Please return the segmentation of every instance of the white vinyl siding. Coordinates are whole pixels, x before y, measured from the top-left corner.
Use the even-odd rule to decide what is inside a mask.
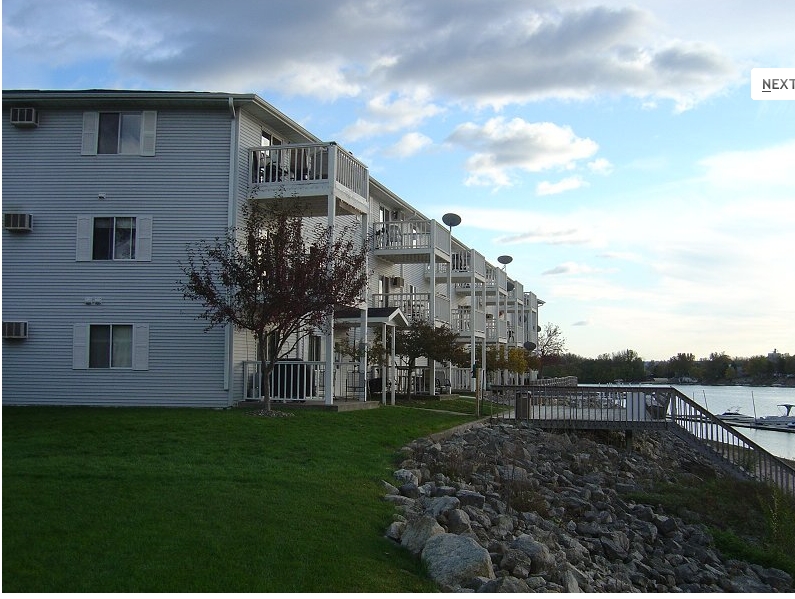
[[[124,217],[118,217],[78,215],[77,219],[76,240],[76,261],[94,261],[94,237],[95,219],[101,218],[126,218]],[[128,260],[148,262],[152,260],[152,216],[135,216],[127,218],[135,218],[135,231],[134,244],[135,252],[134,257]],[[110,257],[118,261],[123,261],[123,257]]]

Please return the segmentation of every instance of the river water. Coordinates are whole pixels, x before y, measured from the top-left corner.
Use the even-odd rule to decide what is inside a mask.
[[[729,409],[737,408],[742,414],[759,417],[784,414],[783,408],[778,408],[778,404],[795,404],[795,388],[791,387],[714,386],[685,385],[678,384],[674,387],[717,416]],[[791,460],[795,460],[795,433],[736,427],[738,432],[759,445],[774,455]]]

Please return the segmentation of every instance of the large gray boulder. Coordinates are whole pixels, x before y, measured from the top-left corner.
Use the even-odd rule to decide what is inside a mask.
[[[445,530],[436,520],[433,516],[426,514],[408,522],[401,536],[401,545],[416,554],[420,554],[429,539],[436,535],[445,534]]]
[[[466,585],[475,577],[482,577],[493,580],[495,576],[490,556],[487,550],[470,537],[447,533],[433,535],[427,540],[421,554],[421,559],[426,565],[429,576],[445,591],[451,591]]]
[[[534,574],[544,573],[554,566],[554,558],[546,545],[537,541],[530,535],[523,534],[510,543],[510,548],[521,552],[531,560],[531,573]]]

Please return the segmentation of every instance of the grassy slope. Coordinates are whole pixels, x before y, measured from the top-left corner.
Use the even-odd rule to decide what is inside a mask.
[[[312,592],[335,591],[429,591],[435,589],[422,575],[417,561],[382,538],[393,509],[381,500],[380,478],[390,479],[396,451],[409,440],[462,423],[467,417],[397,407],[337,414],[304,411],[291,418],[259,418],[238,410],[219,411],[160,409],[3,408],[3,591],[139,591]]]

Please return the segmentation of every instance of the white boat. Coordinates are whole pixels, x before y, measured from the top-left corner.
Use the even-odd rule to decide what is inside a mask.
[[[720,419],[728,423],[734,423],[751,424],[755,421],[754,417],[742,414],[739,411],[739,407],[733,407],[717,416]]]
[[[795,404],[779,404],[777,407],[784,408],[785,413],[781,415],[777,415],[767,416],[756,419],[755,424],[761,427],[795,428],[795,414],[793,411]]]

